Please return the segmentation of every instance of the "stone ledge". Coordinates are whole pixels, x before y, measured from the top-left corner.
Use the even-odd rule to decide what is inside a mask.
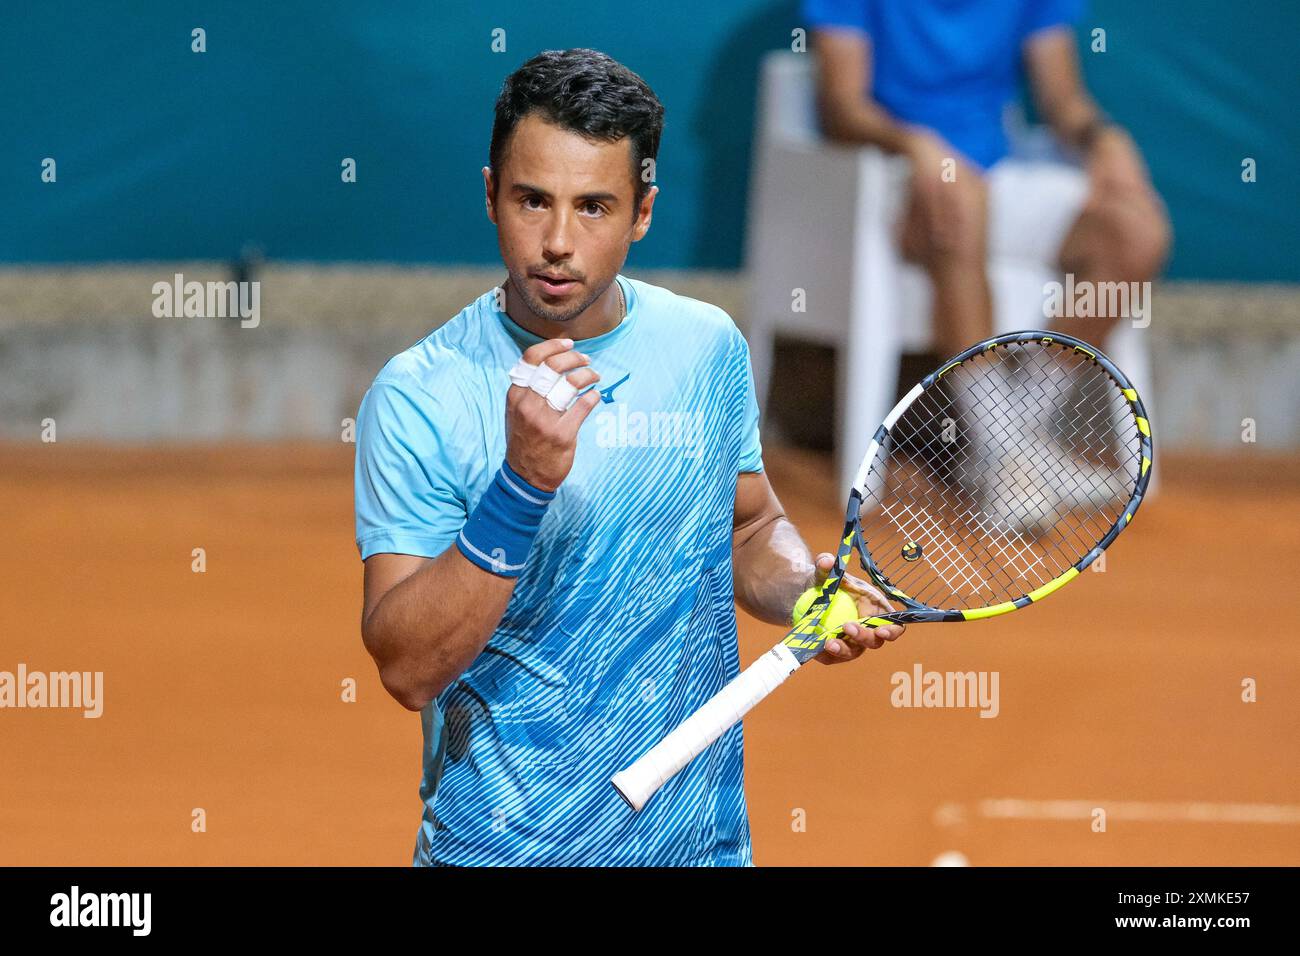
[[[181,272],[189,281],[228,281],[231,274],[216,262],[0,269],[0,437],[32,439],[47,415],[59,421],[60,436],[118,441],[330,438],[354,412],[365,389],[386,360],[448,319],[503,278],[503,270],[273,264],[262,270],[261,321],[256,329],[241,329],[237,319],[157,318],[152,314],[153,284]],[[1300,287],[1169,283],[1155,286],[1151,329],[1155,387],[1151,403],[1163,446],[1239,448],[1242,418],[1256,419],[1261,447],[1300,448]],[[627,271],[630,275],[721,306],[746,328],[746,284],[742,272]]]

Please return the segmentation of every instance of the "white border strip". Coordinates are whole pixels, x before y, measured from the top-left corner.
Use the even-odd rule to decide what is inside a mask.
[[[861,462],[852,486],[865,496],[865,485],[870,468],[873,463],[879,448],[878,442],[873,438]],[[918,383],[901,399],[886,417],[882,424],[887,432],[891,429],[898,419],[907,408],[923,391],[922,385]]]
[[[1151,802],[1116,800],[1038,800],[1014,798],[991,798],[977,801],[972,816],[993,820],[1087,820],[1096,808],[1103,809],[1110,821],[1218,823],[1245,824],[1300,825],[1300,805],[1240,803],[1192,802]],[[967,805],[946,803],[935,811],[934,822],[940,826],[951,826],[965,822],[968,812]]]

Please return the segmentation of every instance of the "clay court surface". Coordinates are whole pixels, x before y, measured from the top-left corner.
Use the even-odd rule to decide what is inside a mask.
[[[1163,486],[1109,553],[1105,573],[1088,573],[1038,608],[990,621],[913,628],[896,644],[847,665],[806,668],[745,721],[747,788],[758,865],[924,865],[952,850],[976,864],[1300,865],[1300,587],[1300,460],[1275,458],[1207,459],[1167,456],[1157,462]],[[0,447],[0,669],[104,671],[104,715],[96,721],[67,710],[0,710],[0,864],[408,864],[419,817],[420,719],[387,698],[358,636],[361,566],[352,539],[351,446],[268,446],[132,450],[60,444]],[[841,497],[823,457],[768,450],[768,470],[791,516],[815,549],[835,542],[842,517]],[[1000,713],[983,720],[974,709],[894,709],[890,675],[919,663],[928,671],[998,671]],[[741,615],[742,662],[749,663],[781,635]],[[193,808],[206,810],[207,832],[190,832]],[[1092,832],[1093,807],[1107,809],[1106,833]],[[194,548],[206,549],[207,572],[190,571]],[[1258,702],[1242,702],[1242,680],[1257,681]],[[356,704],[340,700],[347,677],[359,684]]]

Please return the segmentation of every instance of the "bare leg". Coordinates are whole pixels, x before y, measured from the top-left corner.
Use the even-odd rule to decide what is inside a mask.
[[[1168,255],[1171,234],[1167,215],[1159,199],[1153,194],[1131,192],[1100,194],[1094,192],[1063,242],[1059,258],[1062,271],[1074,274],[1075,282],[1106,283],[1139,283],[1151,280],[1161,271]],[[1097,317],[1068,316],[1054,320],[1054,327],[1063,332],[1093,342],[1103,341],[1118,323],[1129,316],[1111,313],[1106,296],[1097,295]]]
[[[928,270],[934,289],[934,316],[935,339],[939,351],[947,357],[989,336],[992,330],[992,309],[991,294],[983,255],[975,262],[951,260],[931,265]]]
[[[932,281],[934,342],[941,353],[948,356],[992,334],[992,303],[987,271],[988,194],[984,178],[968,166],[961,166],[955,181],[915,184],[900,226],[900,247],[904,257],[924,267]]]

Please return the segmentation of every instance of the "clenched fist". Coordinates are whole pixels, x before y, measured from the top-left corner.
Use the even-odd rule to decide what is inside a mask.
[[[507,395],[506,412],[507,461],[512,469],[536,488],[549,492],[555,492],[572,468],[579,428],[601,398],[594,388],[579,396],[567,410],[562,412],[552,407],[544,396],[530,388],[512,384]],[[599,381],[599,374],[589,367],[589,357],[576,350],[572,339],[551,339],[536,344],[524,351],[521,359],[531,365],[545,365],[564,376],[575,389],[581,390]]]

